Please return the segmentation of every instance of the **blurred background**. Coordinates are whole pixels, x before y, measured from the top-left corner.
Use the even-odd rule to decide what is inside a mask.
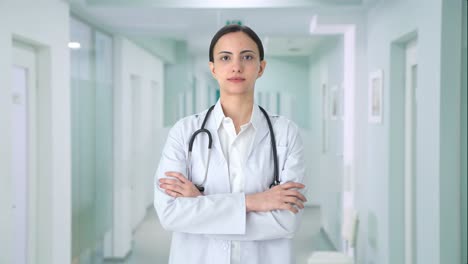
[[[219,88],[208,69],[208,51],[210,40],[217,30],[227,24],[247,25],[257,32],[265,46],[266,72],[257,82],[254,100],[271,112],[286,116],[298,124],[305,145],[307,165],[306,177],[308,202],[300,229],[294,239],[297,263],[430,264],[467,264],[467,0],[251,0],[247,1],[183,0],[0,0],[0,89],[0,264],[92,264],[119,263],[134,264],[167,263],[171,234],[162,229],[153,208],[153,178],[168,131],[178,118],[200,112],[216,102],[219,96]],[[353,262],[312,262],[311,253],[324,250],[339,253]]]

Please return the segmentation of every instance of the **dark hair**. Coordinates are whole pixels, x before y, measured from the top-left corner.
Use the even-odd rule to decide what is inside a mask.
[[[246,26],[242,26],[237,24],[231,24],[223,27],[215,34],[211,41],[211,42],[209,50],[209,60],[210,62],[214,62],[213,51],[214,51],[214,47],[220,38],[225,35],[229,33],[238,32],[242,32],[248,35],[256,44],[259,50],[260,56],[260,61],[263,61],[264,57],[264,51],[262,43],[260,39],[256,33],[250,28]]]

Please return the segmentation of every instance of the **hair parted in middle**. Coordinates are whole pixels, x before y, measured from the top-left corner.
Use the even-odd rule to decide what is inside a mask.
[[[264,57],[264,51],[262,43],[260,39],[256,33],[250,28],[249,27],[236,24],[231,24],[225,26],[218,30],[218,31],[214,36],[211,41],[211,43],[209,49],[209,60],[210,62],[214,62],[214,56],[213,54],[215,45],[221,37],[229,33],[238,32],[242,32],[248,35],[256,44],[259,50],[259,53],[260,61],[263,61]]]

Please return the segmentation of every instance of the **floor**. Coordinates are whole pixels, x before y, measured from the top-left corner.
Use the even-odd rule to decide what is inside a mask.
[[[159,223],[158,219],[153,209],[149,209],[145,218],[139,227],[135,232],[134,239],[133,251],[125,261],[105,261],[101,264],[163,264],[167,263],[169,252],[171,233],[163,229]],[[315,206],[305,207],[302,223],[294,239],[294,243],[296,254],[297,264],[307,264],[306,260],[312,251],[317,250],[330,250],[332,247],[325,235],[321,232],[320,223],[320,208]]]

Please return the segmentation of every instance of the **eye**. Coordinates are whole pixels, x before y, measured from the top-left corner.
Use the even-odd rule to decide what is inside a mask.
[[[245,60],[251,60],[255,58],[251,55],[246,55],[242,58]]]
[[[221,59],[219,60],[223,61],[227,61],[231,58],[227,55],[225,55],[219,58]]]

